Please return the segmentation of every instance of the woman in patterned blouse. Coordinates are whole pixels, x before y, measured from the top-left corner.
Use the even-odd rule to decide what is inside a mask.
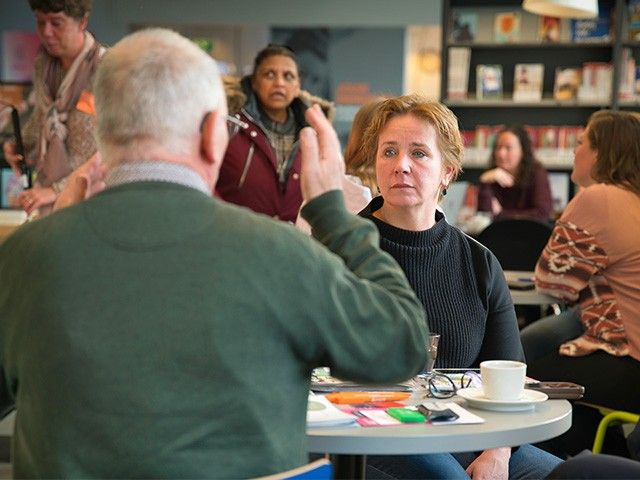
[[[640,413],[640,400],[635,389],[640,377],[640,123],[639,113],[602,110],[593,114],[581,139],[575,149],[575,158],[571,179],[580,186],[580,191],[569,204],[559,220],[536,266],[536,286],[538,290],[561,299],[572,307],[561,315],[537,321],[522,331],[522,340],[529,366],[528,375],[543,380],[572,381],[586,386],[584,402],[616,409]],[[574,410],[574,426],[565,452],[571,454],[583,447],[589,448],[595,433],[595,424],[602,416],[594,410],[576,406]]]

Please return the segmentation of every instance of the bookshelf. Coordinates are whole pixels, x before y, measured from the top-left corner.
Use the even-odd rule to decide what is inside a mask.
[[[630,39],[628,32],[629,17],[628,4],[631,0],[600,0],[600,8],[611,12],[613,20],[609,38],[595,39],[581,44],[572,40],[573,32],[570,19],[561,19],[554,42],[542,42],[541,17],[522,10],[520,0],[443,0],[442,40],[443,44],[441,99],[459,118],[461,131],[473,131],[479,126],[519,123],[534,127],[555,126],[584,126],[592,113],[600,108],[621,109],[640,108],[640,92],[629,98],[619,99],[623,49],[640,65],[640,41]],[[611,63],[607,93],[605,98],[575,98],[560,100],[554,98],[556,68]],[[541,101],[518,102],[513,100],[515,64],[544,64]],[[476,66],[485,64],[497,64],[502,66],[502,98],[476,99]],[[451,48],[465,48],[469,50],[468,82],[466,86],[466,95],[448,96],[450,68],[457,68],[455,64],[449,66],[449,52]],[[490,145],[474,145],[466,148],[464,180],[475,181],[487,163]],[[550,171],[570,172],[572,164],[572,149],[541,149],[537,151],[538,157]],[[502,32],[498,31],[498,18],[503,18],[508,11],[514,20],[508,27],[515,25],[517,30],[509,43],[501,43]]]

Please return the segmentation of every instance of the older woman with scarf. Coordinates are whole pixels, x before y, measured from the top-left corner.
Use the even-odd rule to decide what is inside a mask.
[[[6,142],[3,147],[6,160],[17,173],[20,161],[25,161],[35,167],[34,186],[20,194],[19,201],[28,215],[37,210],[42,214],[48,212],[71,172],[95,154],[96,147],[93,135],[94,117],[92,82],[95,70],[105,50],[86,30],[92,0],[29,0],[30,6],[35,15],[38,35],[42,43],[42,48],[35,62],[33,80],[36,99],[35,109],[23,132],[26,160],[17,155],[14,142]]]

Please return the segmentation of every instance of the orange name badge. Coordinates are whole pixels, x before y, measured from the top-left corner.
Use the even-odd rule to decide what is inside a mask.
[[[76,109],[84,113],[95,116],[96,112],[95,108],[94,95],[85,90],[81,92],[80,96],[76,105]]]

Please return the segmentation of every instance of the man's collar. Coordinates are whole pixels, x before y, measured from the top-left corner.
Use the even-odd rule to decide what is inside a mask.
[[[213,194],[201,176],[186,165],[161,161],[141,161],[139,162],[128,162],[119,164],[109,169],[106,175],[105,182],[107,188],[114,187],[123,184],[146,181],[156,181],[174,183],[198,190],[210,196]]]

